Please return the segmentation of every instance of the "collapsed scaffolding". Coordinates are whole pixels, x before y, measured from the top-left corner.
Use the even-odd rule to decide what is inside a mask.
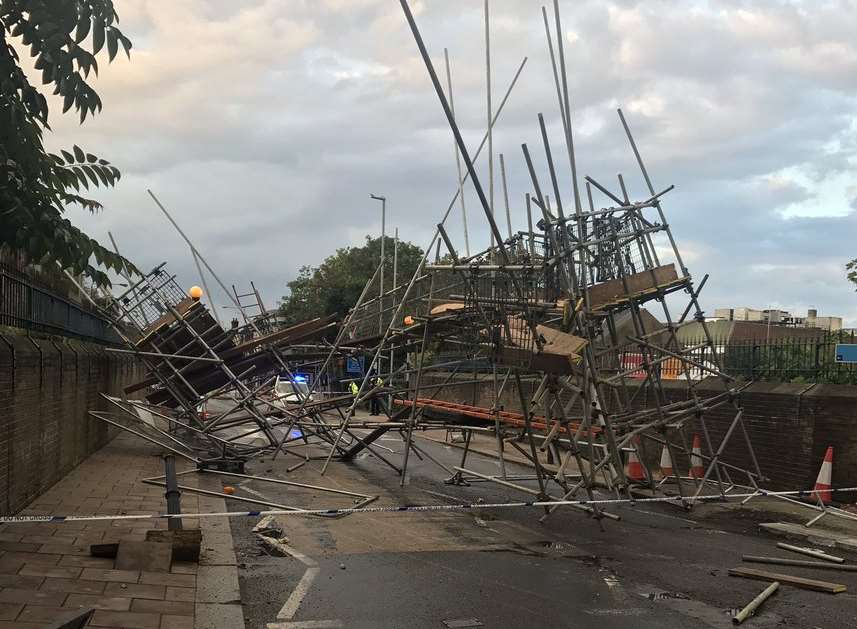
[[[267,314],[253,285],[262,318],[244,316],[244,325],[226,330],[198,296],[187,296],[163,264],[129,282],[126,290],[100,306],[133,355],[145,365],[148,377],[126,388],[123,399],[106,397],[110,410],[92,410],[90,415],[184,456],[200,469],[243,474],[246,461],[263,456],[294,456],[289,472],[318,459],[322,476],[332,462],[351,461],[366,450],[407,482],[410,453],[444,468],[450,485],[482,480],[536,496],[539,501],[565,501],[599,519],[618,517],[595,502],[597,485],[622,496],[676,492],[687,508],[711,486],[724,498],[735,488],[757,490],[764,481],[744,421],[739,395],[744,385],[722,371],[698,299],[706,280],[694,285],[666,219],[662,199],[673,188],[655,189],[622,111],[617,112],[648,193],[644,200],[632,201],[623,176],[617,178],[618,191],[586,175],[583,193],[579,187],[558,4],[554,3],[556,43],[544,15],[571,185],[570,195],[564,190],[543,115],[537,115],[545,166],[540,168],[526,143],[521,147],[531,189],[522,199],[527,229],[514,233],[505,182],[505,164],[501,159],[508,232],[503,238],[474,164],[487,140],[491,154],[491,132],[527,60],[521,63],[472,159],[465,145],[450,104],[451,95],[444,92],[406,1],[400,1],[451,129],[465,173],[417,269],[408,282],[386,290],[382,261],[343,322],[327,316],[280,329]],[[491,234],[491,246],[472,255],[466,230],[464,256],[454,246],[446,223],[469,178]],[[414,441],[415,432],[436,429],[460,431],[464,444],[459,465],[448,466]],[[501,467],[500,475],[490,477],[466,467],[473,434],[491,435]],[[369,366],[355,382],[356,393],[330,386],[342,361],[363,356]],[[639,452],[653,447],[664,451],[676,473],[659,480]],[[691,468],[691,427],[704,438],[704,472],[685,477],[680,470]],[[534,470],[532,475],[507,474],[505,448],[522,453]],[[694,321],[702,326],[706,341],[687,348],[678,340],[678,329]],[[283,378],[292,383],[309,364],[315,376],[311,382],[282,395],[276,385]],[[376,442],[386,433],[399,434],[404,445],[400,461]],[[381,400],[384,418],[368,420],[357,411],[370,399]],[[641,478],[628,478],[624,468],[629,455],[638,456],[646,470]],[[731,408],[729,424],[712,429],[710,413]],[[664,389],[666,377],[683,383],[682,400]],[[462,390],[472,393],[471,403],[453,402]],[[655,325],[649,307],[662,311],[664,323]],[[283,506],[233,495],[232,497],[279,508]],[[557,463],[549,472],[540,452]],[[475,391],[488,386],[480,404]],[[236,304],[243,296],[233,287]]]
[[[445,94],[406,1],[401,3],[492,235],[491,247],[473,255],[459,256],[444,225],[456,200],[451,203],[426,251],[436,262],[423,261],[410,282],[376,299],[358,302],[339,334],[365,347],[377,372],[367,372],[328,452],[322,472],[336,455],[336,445],[352,424],[356,407],[387,359],[386,379],[407,374],[407,395],[392,390],[387,422],[378,423],[370,438],[397,429],[406,443],[400,472],[404,485],[410,451],[418,455],[412,435],[430,419],[467,420],[461,464],[452,471],[448,483],[465,483],[475,477],[536,495],[541,500],[567,500],[583,495],[592,501],[597,481],[620,494],[628,492],[633,481],[624,475],[625,457],[648,443],[664,449],[677,470],[693,451],[687,430],[691,423],[704,437],[707,454],[696,454],[705,461],[703,473],[695,474],[686,507],[711,483],[723,497],[737,487],[757,489],[763,480],[744,421],[739,395],[744,386],[722,371],[697,298],[705,280],[695,287],[665,217],[661,198],[673,188],[655,190],[621,109],[618,115],[650,196],[634,203],[620,174],[617,193],[591,177],[585,177],[586,209],[578,185],[562,39],[557,37],[558,69],[551,42],[550,50],[570,170],[573,204],[567,213],[544,118],[538,117],[548,175],[540,178],[527,144],[521,145],[533,191],[525,196],[528,229],[503,238]],[[509,481],[504,468],[500,476],[484,476],[464,467],[473,430],[492,432],[501,464],[506,443],[520,451],[534,468],[537,488]],[[437,389],[480,384],[479,369],[490,371],[491,393],[488,406],[458,404],[435,398]],[[707,341],[687,348],[678,340],[677,330],[691,322],[700,322]],[[643,482],[653,494],[669,484],[685,499],[687,487],[679,475],[656,484],[656,475],[646,469]],[[685,381],[685,400],[669,401],[662,384],[668,370]],[[722,407],[732,408],[731,422],[717,435],[705,416]],[[560,462],[556,473],[547,473],[537,452],[548,450]],[[514,390],[520,412],[508,412],[501,400],[506,389]],[[666,323],[652,330],[647,305],[659,306]],[[737,450],[752,463],[743,467],[728,461],[729,449]],[[687,302],[676,319],[668,303],[683,294]],[[595,506],[577,505],[597,517],[612,517]],[[720,392],[703,392],[699,384],[719,381]],[[443,374],[440,384],[423,382],[429,371]],[[626,359],[630,346],[639,359],[632,367]],[[544,191],[546,180],[554,197],[553,209]],[[619,337],[620,320],[633,330]],[[557,34],[561,33],[558,6],[554,4]],[[606,207],[596,204],[596,194],[608,201]],[[548,493],[553,485],[562,490],[558,497]],[[458,377],[473,368],[473,380]],[[380,316],[382,322],[374,339],[372,333]],[[631,386],[629,376],[645,374]]]

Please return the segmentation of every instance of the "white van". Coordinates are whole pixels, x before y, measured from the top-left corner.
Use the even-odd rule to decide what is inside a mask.
[[[287,376],[279,375],[275,383],[274,392],[274,403],[284,407],[290,404],[299,404],[309,396],[309,400],[311,403],[314,399],[310,392],[305,376],[295,375],[293,380]]]

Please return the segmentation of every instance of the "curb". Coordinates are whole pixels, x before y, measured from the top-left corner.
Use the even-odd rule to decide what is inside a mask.
[[[759,526],[762,531],[781,537],[802,540],[821,546],[853,552],[857,552],[857,537],[850,537],[845,534],[823,529],[808,528],[803,525],[778,522],[772,523],[761,523]]]
[[[202,534],[200,558],[196,584],[195,611],[194,629],[244,629],[245,625],[241,602],[237,563],[229,520],[225,518],[201,518],[199,524]],[[217,512],[227,512],[225,500],[220,498],[200,496],[200,508]]]

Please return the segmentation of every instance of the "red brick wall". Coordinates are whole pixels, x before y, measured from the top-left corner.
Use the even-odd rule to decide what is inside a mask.
[[[98,393],[118,394],[121,388],[138,374],[134,361],[126,356],[108,353],[100,346],[69,339],[27,336],[5,328],[0,334],[0,513],[9,514],[17,511],[60,479],[91,453],[106,443],[113,434],[104,423],[89,417],[86,411],[106,408]]]
[[[857,385],[817,385],[757,382],[740,393],[739,400],[744,410],[743,418],[761,471],[770,480],[764,485],[771,489],[795,489],[812,487],[828,445],[834,446],[833,483],[834,487],[857,486]],[[451,401],[490,407],[493,402],[493,385],[490,376],[478,384],[448,387],[434,397]],[[735,416],[735,408],[728,404],[708,412],[704,417],[715,449]],[[753,464],[739,428],[735,430],[724,453],[723,460],[739,467],[751,469]],[[667,403],[686,399],[685,383],[664,381],[664,390]],[[500,402],[508,410],[520,411],[520,405],[513,380],[509,379]],[[699,397],[714,395],[723,390],[717,380],[699,384]],[[645,453],[647,461],[656,467],[661,448],[649,447]],[[434,374],[423,377],[428,386],[443,382],[448,374]],[[638,407],[653,406],[651,395],[647,392],[639,394]],[[528,402],[537,384],[535,380],[529,379],[524,381]],[[701,427],[694,422],[685,428],[689,438]],[[740,484],[747,484],[746,476],[734,473],[733,480]],[[677,468],[686,469],[688,460],[677,462]],[[457,379],[468,380],[474,378],[471,374]],[[708,452],[703,439],[703,451]]]

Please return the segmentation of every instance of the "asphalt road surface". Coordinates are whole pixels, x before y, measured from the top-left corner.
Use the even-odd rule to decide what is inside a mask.
[[[596,521],[573,509],[558,510],[543,525],[538,522],[540,511],[526,508],[469,513],[459,512],[356,514],[341,518],[283,516],[277,519],[298,556],[271,556],[252,531],[255,518],[232,518],[246,627],[257,628],[281,621],[281,627],[340,627],[367,629],[442,629],[446,626],[600,628],[639,628],[732,627],[731,614],[765,588],[766,583],[727,576],[728,569],[742,564],[740,554],[783,555],[775,547],[775,539],[758,533],[758,522],[782,520],[784,515],[766,513],[757,506],[741,509],[707,505],[688,513],[669,505],[626,505],[612,508],[623,520],[605,521],[603,532]],[[374,457],[366,454],[351,464],[333,463],[324,477],[318,475],[319,461],[286,475],[285,469],[295,458],[253,461],[247,472],[380,495],[376,505],[525,500],[527,495],[484,481],[467,487],[443,485],[447,473],[430,461],[410,457],[408,484],[400,488],[399,477]],[[744,627],[844,628],[857,626],[857,574],[768,566],[776,571],[847,584],[849,593],[829,595],[784,586]],[[293,506],[344,507],[353,503],[345,496],[250,481],[240,484],[237,490]],[[459,449],[421,439],[418,444],[449,467],[459,464]],[[468,467],[484,474],[498,474],[497,461],[477,455],[468,460]],[[404,448],[396,435],[377,443],[399,453]],[[507,463],[509,474],[529,474],[530,469]],[[238,501],[230,501],[233,511],[249,507]],[[278,620],[287,599],[292,607]]]

